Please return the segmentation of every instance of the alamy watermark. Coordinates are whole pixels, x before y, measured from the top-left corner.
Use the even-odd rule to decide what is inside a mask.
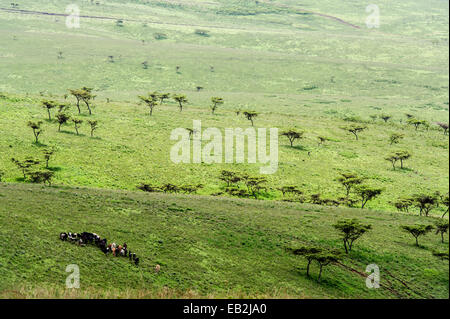
[[[366,24],[367,28],[371,29],[374,28],[379,28],[380,26],[380,8],[375,4],[371,4],[366,7],[366,13],[370,13],[370,14],[366,19]]]
[[[66,7],[65,13],[67,14],[67,15],[65,23],[67,28],[71,29],[76,28],[80,28],[80,11],[79,7],[75,4],[71,4]]]
[[[177,164],[182,163],[204,163],[209,164],[216,163],[218,164],[245,163],[245,155],[247,152],[247,163],[254,164],[260,163],[266,166],[260,167],[260,174],[273,174],[277,172],[278,168],[278,128],[249,128],[245,129],[239,128],[226,128],[224,134],[217,128],[208,128],[202,131],[202,124],[200,120],[193,120],[193,129],[178,128],[173,130],[170,137],[171,141],[178,141],[171,149],[170,155],[171,161]],[[247,140],[247,149],[245,149],[245,140]]]
[[[66,278],[66,288],[72,289],[73,288],[80,288],[80,273],[79,266],[75,264],[69,264],[66,268],[66,272],[70,273]]]
[[[374,264],[369,264],[366,268],[366,272],[371,274],[366,278],[366,287],[370,289],[378,289],[380,286],[380,271],[378,265]]]

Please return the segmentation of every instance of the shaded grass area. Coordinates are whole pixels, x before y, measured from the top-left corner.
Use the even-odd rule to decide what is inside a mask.
[[[414,239],[399,229],[400,224],[432,223],[434,219],[403,214],[343,209],[273,202],[242,200],[196,196],[178,196],[92,189],[59,187],[46,188],[38,185],[0,184],[0,236],[4,249],[0,258],[0,267],[3,277],[0,286],[3,297],[94,297],[129,296],[146,298],[197,297],[219,296],[317,298],[448,298],[448,262],[432,256],[431,250],[448,250],[448,237],[443,245],[438,235],[430,234],[421,239],[422,248],[414,247]],[[341,241],[332,226],[337,219],[356,217],[373,225],[373,229],[356,244],[353,252],[342,260],[342,266],[327,267],[320,285],[315,279],[317,268],[313,265],[311,279],[305,276],[306,261],[285,252],[285,248],[308,244],[331,248],[342,249]],[[125,242],[142,259],[139,268],[122,258],[106,257],[97,248],[77,246],[57,239],[60,231],[91,231],[116,242]],[[80,266],[81,288],[76,292],[64,291],[66,268],[70,263]],[[375,263],[380,266],[382,289],[366,289],[364,273],[367,264]],[[156,264],[162,265],[158,274],[153,271]]]

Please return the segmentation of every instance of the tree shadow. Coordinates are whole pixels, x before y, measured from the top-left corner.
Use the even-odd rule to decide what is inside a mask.
[[[34,145],[38,147],[45,147],[49,145],[39,142],[33,142],[33,146]]]
[[[76,133],[76,132],[69,131],[63,130],[62,130],[58,133],[62,133],[75,136],[84,136],[86,135],[81,133],[77,134]]]
[[[293,149],[301,151],[309,151],[309,149],[301,145],[296,145],[292,146],[288,145],[283,145],[283,147],[289,149]]]
[[[60,167],[53,167],[49,166],[47,169],[51,171],[56,172],[60,171],[63,169]]]
[[[312,282],[320,285],[324,285],[337,288],[341,287],[341,285],[339,281],[335,280],[333,280],[332,276],[332,272],[327,272],[325,266],[319,282],[318,277],[318,275],[319,271],[312,264],[310,270],[309,277],[306,273],[306,267],[302,268],[303,267],[296,267],[294,271],[294,273]],[[326,276],[328,275],[329,277]]]

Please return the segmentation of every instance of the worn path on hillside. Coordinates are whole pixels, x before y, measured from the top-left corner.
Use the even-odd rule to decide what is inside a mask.
[[[70,14],[62,13],[52,13],[43,11],[39,11],[19,9],[0,8],[0,10],[12,13],[29,14],[37,15],[60,16],[66,17]],[[360,26],[355,25],[340,18],[330,15],[312,11],[303,9],[298,9],[305,13],[307,13],[334,20],[340,23],[351,27],[355,29],[360,29]],[[80,15],[80,18],[86,18],[108,20],[115,20],[120,18],[114,17],[100,16],[84,15]],[[178,23],[156,22],[154,21],[148,22],[144,21],[148,23],[159,24],[177,25],[186,26],[201,26],[199,25],[186,24]],[[122,18],[123,21],[145,22],[141,20],[131,19],[126,19]],[[207,27],[224,28],[217,26],[209,26]],[[287,6],[285,6],[279,5],[283,7],[290,8]],[[238,27],[234,29],[239,29]]]

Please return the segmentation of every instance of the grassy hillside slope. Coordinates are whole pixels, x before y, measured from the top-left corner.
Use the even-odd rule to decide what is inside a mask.
[[[380,8],[380,29],[368,29],[365,25],[367,4],[348,0],[258,0],[127,1],[17,0],[18,7],[11,8],[11,1],[0,0],[0,239],[3,244],[0,253],[0,297],[280,297],[307,298],[448,298],[448,262],[431,255],[433,250],[448,251],[448,238],[444,245],[434,233],[422,238],[422,248],[413,247],[414,239],[399,229],[400,224],[431,223],[445,210],[442,205],[425,218],[414,209],[409,215],[393,212],[395,199],[419,193],[449,192],[449,140],[435,123],[449,120],[448,75],[448,1],[432,0],[376,1]],[[268,177],[268,190],[261,199],[283,200],[279,186],[296,185],[309,197],[316,193],[333,200],[346,194],[336,179],[341,172],[353,171],[366,178],[366,183],[384,191],[363,210],[205,196],[223,191],[225,186],[218,178],[222,168],[257,175],[260,165],[238,164],[174,164],[170,159],[170,132],[176,128],[192,128],[193,120],[202,120],[203,128],[248,128],[251,124],[241,114],[246,110],[258,112],[254,127],[304,130],[304,138],[292,147],[280,136],[278,172]],[[321,285],[305,276],[305,261],[285,252],[286,247],[308,244],[341,249],[341,242],[331,224],[343,217],[356,217],[372,224],[374,229],[362,238],[341,265],[327,268]],[[126,241],[143,259],[139,269],[127,261],[103,256],[97,249],[60,242],[57,237],[60,231],[92,231],[117,242]],[[55,173],[53,188],[28,184],[10,158],[22,160],[29,156],[42,161],[44,148],[56,147],[48,169]],[[49,120],[40,102],[46,98],[71,104],[68,113],[84,121],[77,136],[72,124],[63,126],[60,133],[55,119]],[[136,193],[136,186],[141,183],[204,184],[197,196]],[[152,117],[136,96],[155,91],[186,94],[189,101],[181,114],[173,99],[157,106]],[[77,114],[74,97],[64,97],[69,88],[94,87],[93,115]],[[82,290],[74,292],[64,290],[65,266],[74,263],[80,265]],[[382,289],[367,290],[363,272],[371,262],[381,266]],[[394,169],[384,158],[397,149],[413,153],[403,169]],[[66,5],[77,3],[82,16],[80,28],[66,28]],[[34,143],[33,131],[26,125],[29,120],[43,121],[40,143]],[[358,141],[341,127],[351,124],[367,125]],[[429,129],[407,126],[405,113],[430,123]],[[210,106],[213,95],[224,98],[225,104],[212,116]],[[389,145],[389,136],[394,133],[405,135],[398,145]],[[99,128],[91,138],[87,120],[98,120]],[[383,113],[393,117],[386,123],[379,118]],[[152,269],[157,263],[163,268],[158,275]],[[329,140],[318,146],[319,135]]]
[[[339,209],[274,202],[238,200],[221,198],[154,195],[132,192],[59,187],[47,188],[35,185],[0,184],[0,238],[3,248],[0,257],[0,289],[2,297],[62,297],[66,296],[87,297],[123,296],[134,297],[259,297],[329,298],[448,298],[448,262],[431,255],[433,250],[448,251],[448,236],[445,244],[440,243],[440,236],[430,234],[421,239],[421,247],[414,247],[414,238],[398,229],[401,224],[432,223],[433,219],[395,213]],[[338,219],[356,217],[373,225],[373,229],[357,242],[351,254],[343,259],[341,266],[326,267],[321,284],[316,283],[317,267],[312,265],[312,279],[305,276],[306,263],[303,259],[286,253],[284,248],[312,244],[327,248],[343,249],[339,237],[331,225]],[[76,246],[58,239],[59,231],[94,231],[112,241],[125,242],[141,257],[141,265],[137,268],[124,259],[104,256],[97,248]],[[76,292],[63,291],[66,277],[65,267],[69,264],[79,264],[81,288]],[[378,289],[367,289],[363,275],[366,265],[376,263],[380,268],[382,288]],[[155,264],[161,264],[161,272],[157,274],[153,271]]]
[[[41,107],[39,98],[5,95],[1,100],[0,125],[8,134],[0,135],[1,169],[5,172],[4,181],[21,182],[23,178],[21,171],[11,162],[11,158],[23,159],[28,156],[41,160],[43,165],[43,150],[49,147],[56,147],[57,151],[49,163],[50,169],[55,172],[54,184],[135,190],[142,181],[159,185],[166,183],[181,184],[205,184],[200,194],[212,194],[223,190],[225,183],[219,180],[220,170],[227,169],[258,175],[261,164],[176,164],[171,161],[170,152],[176,141],[170,141],[171,131],[176,128],[192,128],[193,120],[202,120],[203,129],[216,126],[224,134],[225,128],[241,127],[247,128],[252,126],[242,115],[238,116],[225,105],[212,115],[207,105],[188,105],[181,114],[173,101],[156,107],[152,118],[148,114],[148,107],[134,103],[95,103],[94,115],[88,116],[86,111],[79,117],[74,105],[68,113],[83,120],[78,137],[72,124],[63,125],[60,133],[55,119],[48,121],[45,109]],[[346,194],[343,187],[336,180],[341,172],[353,171],[367,178],[367,183],[385,189],[381,196],[368,204],[369,208],[394,210],[392,203],[400,197],[417,193],[448,192],[448,137],[434,127],[427,131],[423,129],[418,130],[395,117],[386,124],[381,119],[374,122],[364,115],[360,119],[369,129],[360,134],[360,140],[356,141],[354,136],[340,128],[354,122],[345,121],[340,114],[306,115],[308,109],[304,108],[304,115],[288,115],[274,111],[260,114],[255,121],[256,127],[277,127],[281,132],[292,127],[305,131],[305,138],[291,148],[286,138],[279,137],[279,170],[269,177],[268,187],[272,189],[264,197],[282,199],[282,195],[276,188],[286,185],[297,185],[308,196],[317,192],[328,198],[337,198]],[[384,158],[390,153],[397,150],[408,150],[413,154],[411,159],[405,162],[405,169],[394,169]],[[40,144],[35,144],[32,130],[26,125],[29,120],[44,121]],[[99,128],[91,139],[88,123],[89,118],[99,120]],[[405,138],[398,145],[390,145],[389,136],[393,133],[404,134]],[[331,139],[323,145],[318,146],[318,135]],[[442,214],[438,208],[436,214]]]

